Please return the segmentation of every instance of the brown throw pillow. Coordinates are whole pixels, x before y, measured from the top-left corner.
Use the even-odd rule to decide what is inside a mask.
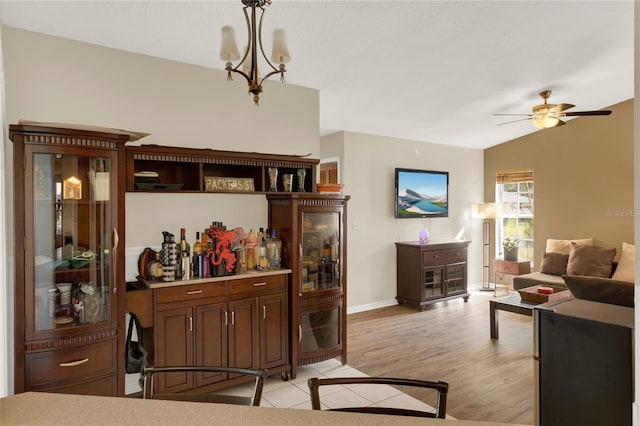
[[[547,253],[546,251],[543,255],[542,263],[540,271],[542,273],[560,276],[567,273],[567,267],[569,256],[568,254],[552,253]]]
[[[567,287],[571,292],[575,298],[630,307],[634,307],[634,284],[628,282],[615,280],[608,278],[564,275],[563,278]]]
[[[577,245],[573,242],[567,266],[567,275],[573,275],[590,276],[607,278],[611,277],[613,259],[616,253],[616,249],[597,246]]]

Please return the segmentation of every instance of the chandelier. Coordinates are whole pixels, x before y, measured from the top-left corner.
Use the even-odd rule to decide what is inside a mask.
[[[285,64],[291,60],[287,45],[285,31],[281,29],[275,29],[273,33],[273,40],[271,62],[267,57],[264,51],[262,40],[262,22],[265,11],[264,7],[271,4],[271,0],[241,0],[244,5],[243,9],[247,27],[247,37],[248,43],[241,58],[237,45],[234,28],[230,26],[223,26],[222,31],[220,55],[220,59],[226,61],[227,81],[233,80],[232,73],[237,73],[241,75],[247,80],[250,94],[253,94],[254,105],[259,105],[259,96],[262,91],[262,85],[265,80],[276,74],[280,74],[280,80],[284,83]],[[260,77],[258,67],[258,58],[260,54],[270,69],[264,77]],[[257,21],[257,9],[261,10],[259,21]],[[234,67],[232,62],[242,58]],[[278,68],[272,64],[279,64]]]

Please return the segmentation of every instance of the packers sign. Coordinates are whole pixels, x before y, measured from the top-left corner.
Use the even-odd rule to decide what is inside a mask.
[[[205,182],[205,191],[226,192],[255,192],[253,178],[243,178],[223,177],[205,176],[204,180]]]

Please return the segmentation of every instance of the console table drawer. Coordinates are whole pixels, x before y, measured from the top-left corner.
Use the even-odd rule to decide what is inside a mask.
[[[156,299],[157,303],[169,303],[179,301],[185,301],[210,297],[222,296],[226,295],[226,281],[220,281],[218,282],[211,282],[199,284],[181,285],[170,287],[157,289]]]
[[[447,263],[452,263],[465,262],[467,259],[467,249],[465,248],[457,248],[453,249],[448,249],[446,252],[446,259]]]
[[[441,265],[445,263],[447,258],[447,250],[431,250],[429,251],[424,251],[422,257],[422,265]]]
[[[25,357],[26,389],[29,390],[60,385],[73,380],[89,378],[117,372],[116,338],[99,343],[71,348],[64,348],[47,351],[27,353]]]

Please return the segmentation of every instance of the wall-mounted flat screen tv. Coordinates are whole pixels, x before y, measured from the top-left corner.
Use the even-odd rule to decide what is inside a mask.
[[[418,218],[441,217],[448,217],[448,172],[411,169],[395,168],[395,218]]]

